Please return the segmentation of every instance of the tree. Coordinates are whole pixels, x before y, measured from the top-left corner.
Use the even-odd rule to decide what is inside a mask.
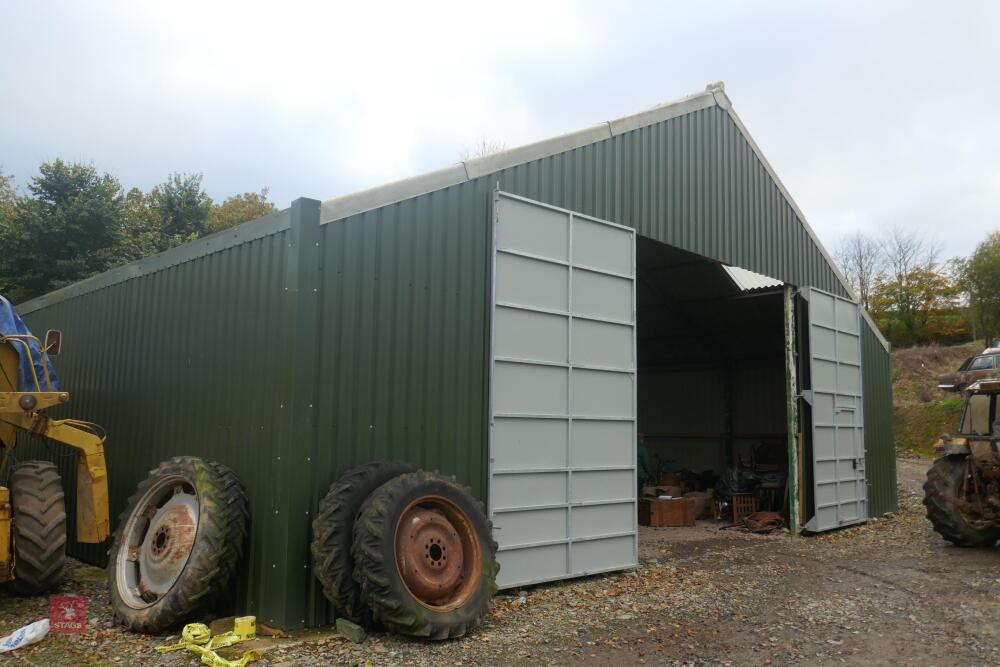
[[[905,284],[906,277],[914,271],[923,270],[932,270],[936,267],[940,249],[940,244],[929,240],[918,232],[895,227],[888,232],[882,245],[886,264],[886,269],[893,280]]]
[[[960,264],[959,272],[961,277],[961,284],[968,295],[970,313],[978,331],[985,339],[988,345],[1000,335],[1000,232],[994,232],[988,236],[986,240],[979,244],[973,254],[965,261]]]
[[[506,149],[506,144],[501,141],[492,141],[483,136],[477,143],[470,147],[467,147],[460,152],[460,159],[464,161],[487,156],[501,152]]]
[[[18,198],[17,192],[14,187],[14,178],[10,175],[6,175],[0,170],[0,225],[4,220],[8,220],[12,217]]]
[[[937,260],[940,246],[917,232],[896,228],[889,231],[880,242],[859,233],[855,238],[849,238],[838,250],[838,257],[847,275],[855,284],[860,298],[885,336],[893,345],[902,346],[933,342],[952,343],[967,339],[968,320],[960,304],[961,288],[952,264],[942,266]],[[867,280],[866,290],[857,284]]]
[[[123,196],[122,211],[122,237],[118,254],[118,263],[128,263],[156,253],[167,247],[162,238],[159,219],[150,208],[149,196],[138,188],[134,187]]]
[[[955,342],[966,339],[965,321],[959,307],[960,288],[952,276],[932,265],[915,268],[900,278],[889,276],[880,277],[875,281],[872,297],[872,314],[884,335],[893,345],[902,346],[925,344],[932,342]]]
[[[33,178],[28,186],[30,197],[17,198],[9,223],[2,227],[0,242],[3,252],[0,256],[0,291],[16,302],[36,296],[104,270],[114,263],[121,236],[120,217],[122,200],[120,183],[110,174],[99,174],[93,165],[73,164],[58,160],[40,165],[39,176]]]
[[[885,260],[880,242],[860,231],[842,239],[836,250],[835,255],[837,262],[857,295],[861,306],[867,310],[871,309],[871,299],[876,280],[882,272],[885,265]]]
[[[13,178],[0,172],[0,292],[17,303],[122,264],[140,259],[205,235],[277,211],[276,207],[267,200],[268,189],[232,196],[216,207],[202,188],[202,174],[174,173],[147,193],[136,187],[125,193],[116,177],[99,173],[93,165],[57,161],[42,164],[23,196],[15,190]]]
[[[158,244],[160,250],[197,238],[210,231],[207,222],[213,200],[202,190],[202,174],[172,173],[165,182],[153,188],[146,197],[147,204],[160,237]]]
[[[208,217],[208,225],[212,232],[216,232],[278,211],[276,206],[268,200],[269,189],[265,187],[259,192],[248,192],[229,197],[223,203],[212,207]]]
[[[7,175],[0,172],[0,248],[6,248],[9,240],[13,232],[14,217],[18,200],[18,196],[14,186],[14,181],[13,176]],[[2,267],[4,260],[0,256],[0,267]]]

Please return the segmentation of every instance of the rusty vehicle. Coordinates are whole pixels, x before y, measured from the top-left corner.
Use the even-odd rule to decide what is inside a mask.
[[[954,373],[941,376],[938,381],[938,388],[947,391],[962,392],[974,382],[1000,376],[1000,354],[991,353],[989,348],[982,354],[967,358]]]
[[[928,472],[924,488],[924,502],[928,517],[935,531],[956,546],[975,547],[994,546],[1000,538],[1000,423],[997,412],[1000,380],[981,380],[968,386],[956,435],[943,435],[935,445],[935,450],[941,454]]]
[[[67,520],[62,482],[56,465],[48,461],[30,460],[16,462],[15,448],[20,438],[42,437],[75,450],[77,458],[76,491],[76,539],[84,543],[101,543],[109,537],[108,494],[103,431],[97,425],[79,420],[50,418],[44,410],[68,403],[69,393],[61,390],[50,357],[58,355],[62,341],[60,332],[50,329],[43,342],[31,334],[4,298],[0,297],[0,477],[5,483],[0,486],[0,582],[10,582],[15,593],[30,595],[42,593],[55,587],[61,580],[66,558]]]

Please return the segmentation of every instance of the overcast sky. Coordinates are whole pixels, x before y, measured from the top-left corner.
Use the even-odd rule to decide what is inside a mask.
[[[1000,225],[1000,2],[677,3],[655,2],[408,2],[390,6],[371,2],[36,2],[7,0],[0,7],[0,167],[24,185],[42,161],[56,158],[92,162],[129,186],[152,187],[174,171],[204,173],[204,187],[214,199],[267,186],[281,208],[300,195],[323,199],[448,165],[483,137],[512,147],[630,113],[701,90],[708,82],[723,80],[738,112],[828,248],[843,234],[859,228],[874,232],[895,225],[920,229],[942,241],[947,255],[967,254],[984,235]]]

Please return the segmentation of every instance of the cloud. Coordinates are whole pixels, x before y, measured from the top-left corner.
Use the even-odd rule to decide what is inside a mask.
[[[303,3],[178,1],[167,3],[103,2],[6,3],[0,10],[0,128],[0,167],[26,182],[42,160],[58,157],[91,161],[129,185],[151,187],[172,171],[202,171],[213,198],[268,185],[280,206],[299,196],[326,198],[447,165],[483,137],[513,146],[587,126],[699,90],[708,82],[723,79],[742,117],[823,240],[833,246],[843,232],[901,224],[918,227],[944,240],[947,254],[966,253],[986,232],[998,226],[1000,200],[1000,132],[991,110],[997,108],[1000,7],[987,2],[940,5],[921,2],[706,4],[569,2]]]

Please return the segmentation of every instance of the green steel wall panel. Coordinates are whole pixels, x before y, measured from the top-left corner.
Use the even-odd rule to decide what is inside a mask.
[[[486,384],[488,228],[490,189],[486,180],[463,188],[449,188],[322,227],[322,307],[319,350],[318,441],[314,506],[327,488],[345,469],[369,460],[396,458],[455,476],[481,497],[485,488],[486,454]],[[312,582],[309,623],[332,620],[319,587]]]
[[[64,387],[72,399],[58,414],[92,421],[105,427],[110,435],[106,444],[113,526],[138,482],[159,462],[175,455],[193,454],[222,461],[239,473],[251,499],[252,529],[246,557],[229,601],[241,609],[283,622],[275,606],[283,593],[267,558],[276,531],[285,518],[275,516],[276,501],[285,495],[275,488],[272,449],[282,437],[276,383],[284,362],[287,342],[281,312],[285,280],[286,230],[30,312],[25,317],[33,331],[62,328],[66,343],[56,364]],[[34,442],[14,450],[20,460],[39,456],[59,462],[68,492],[74,487],[74,456],[65,448]],[[70,554],[89,562],[103,566],[108,545],[80,545],[70,538]],[[293,615],[301,618],[301,600]]]
[[[740,266],[799,286],[809,285],[847,296],[839,280],[728,114],[718,107],[713,107],[629,132],[601,142],[514,167],[483,177],[488,182],[498,182],[502,190],[633,227],[642,235],[723,262]]]
[[[862,329],[863,403],[865,430],[866,464],[869,498],[869,513],[873,518],[898,510],[895,440],[894,436],[891,367],[891,357],[868,326]]]

